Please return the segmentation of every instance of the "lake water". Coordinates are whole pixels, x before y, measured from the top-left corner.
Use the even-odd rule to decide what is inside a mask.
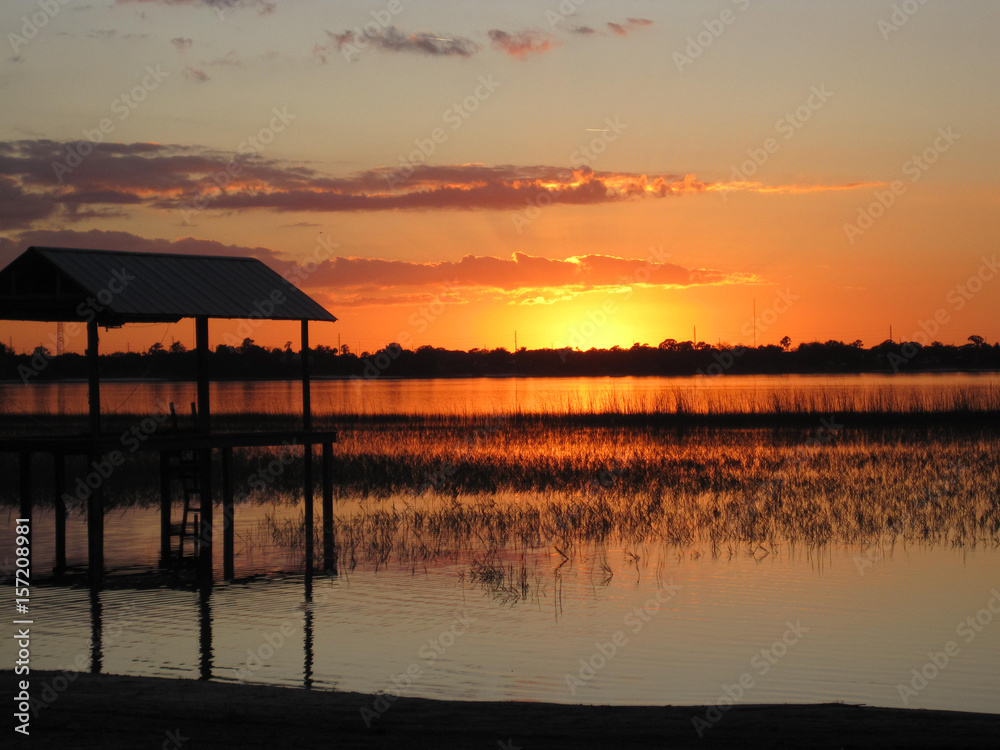
[[[776,549],[714,554],[707,544],[582,545],[568,563],[551,547],[506,555],[505,561],[525,571],[517,597],[469,575],[476,554],[463,551],[415,565],[362,565],[335,578],[315,576],[308,602],[300,552],[267,543],[262,524],[299,519],[302,509],[295,499],[237,506],[237,576],[260,575],[243,583],[216,584],[209,595],[167,588],[102,590],[38,584],[32,590],[33,667],[58,670],[79,661],[111,673],[216,679],[456,699],[492,699],[614,704],[702,704],[723,702],[742,689],[744,703],[831,701],[1000,713],[1000,550],[987,544],[969,548],[901,544],[871,548],[836,543],[817,548],[780,542]],[[889,378],[879,376],[791,378],[494,380],[400,381],[320,381],[313,401],[319,414],[364,411],[463,413],[575,409],[688,388],[695,398],[724,391],[746,404],[747,393],[774,392],[793,400],[808,392],[902,392],[910,402],[933,402],[942,392],[997,388],[997,375],[938,375]],[[112,510],[106,525],[106,565],[115,571],[155,566],[158,550],[158,514],[153,508]],[[295,383],[218,384],[216,412],[295,410],[299,396]],[[5,411],[85,411],[85,385],[2,386],[0,394]],[[105,385],[105,403],[135,413],[154,407],[157,399],[186,404],[189,384],[115,384]],[[33,560],[37,576],[53,564],[51,511],[35,512]],[[67,540],[69,564],[86,562],[85,520],[70,517]],[[0,560],[13,560],[13,509],[1,519]],[[2,664],[13,662],[12,641],[0,642]]]
[[[931,408],[964,396],[997,400],[1000,396],[1000,373],[944,373],[940,374],[787,375],[771,376],[542,378],[464,378],[423,380],[389,379],[317,380],[312,383],[312,407],[315,414],[377,413],[480,414],[515,412],[554,412],[654,408],[673,408],[679,399],[689,411],[737,411],[769,409],[777,402],[792,410],[798,406],[830,407],[865,403]],[[212,383],[210,393],[214,414],[258,412],[295,413],[301,411],[301,384],[296,381],[247,381]],[[171,401],[182,414],[196,398],[194,382],[104,382],[101,387],[104,412],[145,413],[160,411]],[[85,383],[31,384],[0,384],[0,413],[87,413],[87,387]]]

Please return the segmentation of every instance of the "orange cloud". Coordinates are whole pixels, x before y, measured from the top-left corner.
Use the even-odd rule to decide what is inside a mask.
[[[653,20],[642,18],[628,18],[626,22],[622,24],[611,22],[607,23],[608,28],[614,33],[620,36],[626,36],[633,31],[653,24]]]
[[[558,40],[543,32],[530,29],[512,33],[497,29],[493,29],[488,32],[493,48],[518,59],[524,59],[529,56],[547,52],[559,45]]]
[[[298,282],[312,294],[328,298],[334,307],[352,307],[424,304],[439,300],[453,305],[488,300],[514,305],[548,305],[593,292],[626,294],[634,287],[669,289],[765,283],[757,273],[705,268],[688,268],[670,261],[670,253],[653,247],[646,258],[627,258],[606,254],[589,254],[557,259],[516,252],[508,257],[467,255],[456,261],[421,262],[389,259],[334,256],[318,262]],[[157,253],[178,253],[256,257],[287,277],[295,264],[271,248],[231,245],[190,237],[175,240],[153,239],[119,231],[30,230],[9,239],[0,238],[0,268],[30,245],[77,247]]]
[[[691,269],[669,262],[669,253],[654,251],[645,259],[590,254],[562,259],[547,258],[516,252],[508,258],[468,255],[457,261],[423,262],[351,257],[336,257],[324,262],[309,280],[309,286],[334,291],[339,305],[360,306],[371,304],[409,304],[415,301],[414,289],[432,287],[452,301],[476,301],[487,298],[519,305],[546,305],[571,299],[581,294],[596,291],[625,293],[633,286],[669,288],[763,283],[756,274],[702,268]]]
[[[306,212],[358,212],[392,210],[503,210],[521,213],[549,205],[594,205],[646,199],[659,199],[711,192],[745,192],[795,194],[862,189],[885,184],[866,182],[831,185],[768,185],[757,182],[704,182],[695,175],[652,175],[630,172],[594,171],[588,167],[568,169],[545,165],[492,165],[476,164],[430,165],[420,161],[404,163],[395,168],[379,167],[340,177],[250,154],[231,155],[202,148],[148,143],[126,144],[112,143],[82,144],[43,140],[0,142],[0,230],[25,229],[44,219],[75,221],[113,208],[119,212],[139,206],[182,212],[185,218],[202,210]]]

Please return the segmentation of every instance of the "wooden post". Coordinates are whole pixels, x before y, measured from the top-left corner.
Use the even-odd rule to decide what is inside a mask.
[[[301,320],[301,369],[302,391],[303,419],[303,429],[306,431],[312,431],[311,396],[311,388],[309,364],[308,363],[310,353],[308,324],[309,320]]]
[[[199,495],[201,514],[198,540],[199,544],[198,577],[204,583],[211,583],[213,575],[213,505],[211,479],[211,466],[212,452],[210,448],[198,450],[201,474]],[[203,434],[208,434],[211,429],[211,410],[209,392],[209,333],[208,318],[203,316],[195,318],[196,348],[197,389],[198,431]]]
[[[210,429],[211,414],[209,390],[208,358],[209,354],[208,331],[208,317],[199,317],[195,319],[196,337],[197,398],[198,418],[198,428],[200,433],[208,433]]]
[[[99,367],[99,345],[98,326],[95,318],[87,322],[87,346],[86,357],[88,373],[89,428],[92,435],[96,437],[100,435],[101,409]]]
[[[98,486],[89,496],[87,505],[88,557],[90,583],[92,587],[99,586],[102,578],[104,569],[103,558],[103,543],[104,531],[103,524],[104,508],[102,487]],[[88,454],[92,464],[98,459],[103,460],[103,456],[95,453]]]
[[[199,502],[201,513],[201,520],[198,538],[199,539],[198,578],[204,584],[210,584],[213,578],[213,506],[211,468],[212,456],[211,448],[198,450],[201,474],[200,485]]]
[[[333,452],[331,443],[324,443],[322,449],[322,484],[323,492],[322,509],[324,569],[327,574],[336,574],[337,569],[336,552],[334,547],[333,528],[333,499],[332,494]]]
[[[223,563],[224,569],[223,574],[224,580],[229,581],[235,579],[234,570],[234,493],[232,475],[233,449],[229,445],[222,449],[222,491],[223,513]]]
[[[213,649],[212,616],[210,599],[212,591],[212,582],[204,582],[199,588],[199,651],[200,659],[199,680],[212,680],[213,662]]]
[[[312,578],[311,571],[307,571],[304,583],[305,610],[304,615],[304,640],[303,644],[304,662],[304,674],[303,687],[308,690],[312,688],[313,680],[314,648]]]
[[[312,468],[312,446],[307,435],[303,445],[303,473],[304,489],[305,541],[306,575],[311,577],[313,562],[313,536],[314,514]],[[308,323],[304,318],[301,322],[301,370],[302,390],[303,430],[308,433],[312,430],[311,399],[311,388],[309,366],[308,362],[310,353]]]
[[[304,506],[306,575],[311,576],[313,569],[314,546],[313,542],[314,530],[314,503],[313,490],[312,461],[313,445],[306,442],[303,446],[303,458]]]
[[[20,517],[28,520],[29,524],[32,516],[31,473],[31,453],[27,451],[21,451],[19,454],[19,484],[20,506]]]
[[[171,564],[171,504],[170,456],[168,452],[160,450],[160,565],[161,569],[168,569]]]
[[[100,674],[102,670],[103,654],[103,610],[100,598],[100,591],[99,582],[91,581],[90,594],[91,636],[91,673]]]
[[[65,488],[65,454],[57,453],[53,455],[54,467],[54,493],[55,525],[55,559],[54,576],[59,577],[66,571],[66,507],[63,495]]]
[[[27,522],[28,530],[27,537],[29,541],[29,548],[35,536],[32,532],[31,524],[33,507],[31,488],[31,453],[27,451],[21,451],[19,455],[19,503],[20,518]]]

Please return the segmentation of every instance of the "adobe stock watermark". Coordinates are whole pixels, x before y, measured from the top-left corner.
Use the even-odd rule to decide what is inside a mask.
[[[895,180],[883,190],[876,190],[874,194],[875,200],[867,206],[859,208],[857,221],[850,224],[844,224],[843,229],[850,245],[854,245],[857,239],[869,231],[897,202],[898,198],[907,193],[908,185],[902,180]],[[908,177],[911,184],[917,183],[961,137],[950,127],[940,128],[931,146],[926,147],[920,154],[915,154],[902,165],[901,170],[904,176]]]
[[[782,476],[785,472],[800,470],[809,456],[810,450],[833,442],[845,425],[836,422],[836,417],[832,416],[820,418],[820,427],[814,431],[810,430],[808,439],[798,444],[791,458],[782,458],[775,467],[767,481],[761,483],[761,486],[777,491],[789,481]]]
[[[582,144],[570,154],[569,161],[572,168],[578,170],[591,166],[610,144],[615,142],[629,126],[620,122],[619,116],[606,118],[599,136],[595,136],[587,143]],[[542,210],[551,205],[561,194],[564,188],[557,186],[541,190],[534,198],[525,198],[526,208],[509,216],[519,235],[542,214]],[[570,170],[563,169],[556,174],[561,185],[574,180],[574,173]]]
[[[352,380],[362,379],[371,380],[381,376],[414,340],[414,332],[418,335],[423,333],[437,320],[444,314],[447,308],[447,303],[441,298],[447,291],[458,285],[458,279],[444,281],[445,292],[439,292],[430,303],[422,306],[408,317],[408,322],[411,328],[400,331],[396,336],[394,341],[372,356],[365,358],[365,366],[361,376],[351,376]]]
[[[608,640],[595,642],[593,653],[588,657],[580,657],[579,666],[575,673],[566,672],[563,679],[571,695],[576,696],[578,690],[596,677],[629,643],[629,636],[625,628],[634,636],[641,632],[644,627],[661,609],[662,605],[674,598],[683,587],[671,580],[668,584],[657,590],[655,595],[649,599],[641,606],[635,607],[623,616],[623,629],[617,630],[609,636]]]
[[[281,442],[281,451],[278,456],[248,475],[245,481],[248,491],[242,491],[234,493],[234,502],[238,504],[246,501],[254,491],[263,491],[273,486],[279,477],[283,475],[286,469],[296,461],[296,449],[302,447],[285,440]],[[197,535],[190,535],[191,540],[200,545],[204,545],[218,533],[223,532],[223,521],[213,523],[201,518],[197,530]]]
[[[374,721],[386,713],[393,703],[415,684],[423,674],[426,668],[432,666],[468,631],[477,618],[463,612],[457,613],[451,624],[436,637],[424,643],[418,650],[419,660],[412,662],[402,674],[390,676],[390,687],[376,694],[371,706],[362,706],[359,710],[366,727],[371,728]]]
[[[118,115],[117,122],[108,117],[102,118],[95,128],[82,130],[85,140],[68,144],[62,161],[52,161],[51,166],[58,182],[62,184],[66,175],[71,174],[93,151],[95,145],[100,143],[115,131],[117,124],[129,118],[136,109],[171,74],[162,70],[159,64],[145,67],[146,73],[134,87],[115,98],[110,105],[111,112]]]
[[[587,319],[578,325],[571,326],[568,341],[568,347],[581,349],[605,327],[611,318],[621,310],[619,303],[612,299],[607,299],[598,307],[587,312]],[[651,279],[653,265],[663,264],[672,257],[671,253],[664,252],[663,246],[650,248],[644,264],[632,273],[618,278],[615,283],[626,287],[621,302],[628,302],[634,294],[633,285],[646,283]],[[561,349],[559,355],[564,365],[568,356],[565,349]]]
[[[929,507],[953,491],[954,485],[963,480],[965,474],[968,470],[967,466],[952,460],[947,467],[947,473],[924,487],[924,494],[912,506],[912,511],[920,511]],[[864,576],[876,563],[885,558],[885,553],[879,554],[879,547],[873,545],[856,556],[852,559],[860,576]],[[919,517],[911,514],[890,526],[890,531],[895,534],[902,534],[917,527],[922,522]]]
[[[274,141],[277,134],[282,133],[297,116],[288,111],[288,106],[284,105],[280,110],[276,107],[272,108],[272,116],[267,124],[251,135],[241,141],[236,150],[237,156],[226,164],[222,170],[211,172],[202,182],[209,191],[213,188],[206,183],[212,182],[222,194],[233,180],[239,176],[249,159],[259,154]],[[193,216],[210,205],[210,201],[205,191],[199,189],[189,202],[180,202],[179,207],[183,215],[182,224],[189,225]]]
[[[740,329],[740,334],[745,338],[749,338],[766,333],[795,302],[800,299],[800,295],[794,294],[790,288],[778,291],[770,306],[763,309],[760,313],[743,324]],[[732,368],[738,358],[742,356],[747,352],[747,348],[741,344],[732,348],[714,352],[713,357],[716,361],[703,370],[697,369],[697,375],[704,377],[715,377]]]
[[[341,49],[342,54],[349,63],[354,61],[361,53],[365,49],[371,45],[370,40],[380,36],[393,24],[394,18],[404,11],[402,0],[390,0],[382,10],[370,10],[371,20],[362,25],[356,25],[353,30],[352,43],[344,44]]]
[[[37,36],[41,29],[47,26],[49,22],[59,14],[60,10],[71,2],[71,0],[37,0],[36,4],[39,9],[30,15],[26,14],[21,17],[21,23],[20,34],[9,32],[7,36],[13,50],[14,56],[18,55],[20,49],[26,45]]]
[[[134,453],[170,419],[168,412],[163,409],[164,403],[158,399],[156,403],[161,412],[145,418],[121,433],[119,441],[124,451],[115,449],[107,452],[98,460],[93,460],[84,475],[77,477],[74,494],[63,493],[62,498],[67,511],[84,505],[90,496],[104,484],[114,473],[116,469],[125,463],[126,456]]]
[[[399,164],[390,172],[383,175],[390,189],[394,189],[401,183],[409,179],[413,174],[417,165],[424,163],[436,152],[437,148],[448,140],[451,134],[442,127],[436,127],[429,133],[427,138],[417,138],[413,141],[417,147],[405,157],[401,153],[398,157]],[[453,103],[442,115],[443,122],[449,126],[451,132],[456,132],[503,83],[494,80],[493,74],[479,76],[477,85],[471,93],[458,102]]]
[[[892,6],[892,12],[888,18],[880,19],[876,22],[876,27],[882,35],[883,39],[887,41],[891,34],[899,31],[929,0],[905,0]]]
[[[275,7],[275,2],[268,0],[210,0],[209,3],[217,15],[220,21],[224,21],[227,13],[239,7],[247,7],[251,5],[256,8],[258,15],[266,15],[274,11]]]
[[[606,466],[598,471],[595,477],[585,486],[583,491],[585,494],[594,495],[602,494],[615,487],[619,480],[628,473],[627,464],[619,461],[616,457],[612,457]]]
[[[809,430],[807,439],[797,445],[791,458],[782,457],[766,479],[759,479],[754,486],[762,491],[777,496],[783,488],[790,485],[790,480],[782,475],[792,470],[797,470],[801,468],[809,454],[811,448],[823,446],[834,441],[838,433],[846,426],[835,421],[835,416],[819,418],[820,426],[815,431]],[[758,516],[758,510],[754,507],[751,494],[747,492],[745,500],[746,505],[729,506],[726,513],[728,521],[737,520],[755,522]]]
[[[163,733],[165,738],[161,745],[161,750],[180,750],[191,738],[181,734],[180,727],[173,730],[167,730]]]
[[[440,493],[446,489],[446,481],[456,475],[458,471],[458,467],[454,460],[445,459],[434,472],[424,472],[425,481],[420,487],[415,489],[413,494],[418,496],[432,489]],[[484,425],[477,427],[464,437],[459,447],[460,449],[471,450],[480,441],[485,439],[498,432],[510,423],[512,416],[506,415],[488,417]]]
[[[921,666],[910,671],[911,678],[908,682],[896,684],[897,693],[905,706],[909,706],[910,700],[926,689],[935,678],[948,667],[953,659],[960,655],[962,649],[957,641],[949,640],[939,652],[927,652],[928,660]],[[991,597],[983,608],[959,622],[955,629],[955,633],[967,645],[971,644],[980,633],[993,622],[995,615],[1000,615],[1000,592],[995,588],[990,591]]]
[[[254,648],[247,647],[247,658],[243,664],[233,668],[236,680],[243,683],[266,664],[285,644],[287,640],[297,632],[295,625],[289,621],[285,621],[275,631],[265,634],[262,641]]]
[[[786,142],[792,139],[807,122],[834,97],[834,92],[829,91],[824,83],[818,86],[812,86],[808,98],[792,111],[788,112],[775,123],[774,130]],[[735,183],[748,182],[768,162],[770,158],[781,150],[782,144],[776,137],[769,137],[757,148],[746,149],[748,158],[739,165],[732,164],[731,182]],[[721,191],[721,196],[725,201],[728,197],[728,191]]]
[[[296,459],[296,450],[299,446],[293,445],[285,439],[282,443],[282,450],[278,457],[273,459],[268,463],[257,470],[252,472],[247,476],[246,485],[250,488],[250,492],[261,490],[271,487],[284,472],[286,468],[294,463]],[[234,497],[235,503],[241,503],[247,500],[249,496],[249,492],[237,492]]]
[[[69,667],[58,666],[59,674],[49,680],[43,680],[37,696],[31,698],[31,710],[34,718],[38,718],[41,711],[53,705],[64,692],[73,684],[80,674],[89,671],[93,644],[88,644],[88,651],[78,653]],[[103,628],[101,648],[109,648],[117,642],[134,622],[136,611],[135,601],[131,600],[126,604],[119,608],[113,622]]]
[[[686,40],[687,44],[683,53],[676,51],[672,54],[672,59],[679,72],[692,65],[710,47],[721,37],[727,28],[737,20],[738,16],[731,8],[724,8],[717,17],[703,22],[704,29],[693,36],[688,36]],[[745,11],[752,5],[752,0],[731,0],[732,5],[736,6],[741,13]]]
[[[567,21],[571,16],[575,15],[577,10],[589,0],[562,0],[555,10],[551,9],[546,10],[545,15],[546,19],[549,23],[550,29],[555,30],[558,25]]]
[[[64,334],[67,339],[73,339],[86,330],[86,323],[90,322],[112,302],[115,296],[121,293],[136,277],[122,267],[120,271],[116,270],[103,288],[93,295],[88,297],[76,307],[75,312],[83,320],[83,324],[76,321],[67,323],[64,328]],[[28,383],[31,378],[36,377],[49,365],[52,357],[41,350],[34,354],[28,365],[18,365],[18,374],[24,384]],[[50,342],[56,344],[58,339],[55,333],[49,333]]]
[[[928,320],[918,321],[918,328],[901,347],[899,353],[889,352],[887,359],[895,372],[919,354],[921,347],[928,345],[943,327],[953,322],[948,307],[939,307]],[[963,282],[955,285],[945,296],[945,300],[953,311],[959,311],[994,279],[1000,269],[1000,264],[995,253],[991,258],[981,257],[981,263],[977,270]]]
[[[765,676],[802,638],[811,629],[801,625],[801,619],[794,622],[786,621],[786,629],[780,638],[775,640],[768,648],[763,648],[749,660],[750,669],[744,672],[735,683],[722,686],[722,695],[715,701],[710,704],[703,717],[695,716],[691,719],[699,738],[703,737],[705,732],[717,724],[732,707],[744,699],[748,692],[756,686],[758,678]]]
[[[254,301],[254,311],[246,318],[240,320],[234,333],[227,330],[222,337],[225,345],[237,347],[287,302],[287,297],[281,289],[274,288],[266,298]],[[282,273],[283,278],[296,286],[300,286],[319,269],[321,263],[333,257],[333,251],[341,246],[322,235],[318,235],[312,254],[300,263],[296,263]]]

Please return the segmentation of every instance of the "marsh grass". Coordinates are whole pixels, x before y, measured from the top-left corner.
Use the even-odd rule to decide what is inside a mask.
[[[811,547],[840,543],[863,549],[900,543],[969,548],[1000,546],[1000,469],[995,461],[999,440],[995,431],[942,429],[836,430],[825,443],[815,440],[816,430],[656,430],[645,428],[557,428],[535,424],[503,425],[481,423],[480,432],[395,425],[379,431],[346,430],[338,447],[339,494],[335,524],[340,563],[348,568],[399,565],[415,569],[440,559],[467,562],[471,578],[504,599],[527,580],[508,559],[527,559],[542,550],[570,561],[594,549],[663,545],[679,550],[706,550],[714,556],[750,555],[761,559],[793,543]]]
[[[335,445],[335,534],[341,568],[403,566],[414,570],[442,559],[462,563],[470,580],[501,602],[537,597],[545,585],[528,562],[545,553],[570,562],[603,549],[653,545],[700,554],[768,556],[790,545],[846,544],[862,549],[906,543],[968,548],[1000,545],[1000,436],[997,415],[951,397],[938,411],[834,413],[778,410],[790,405],[787,399],[763,414],[651,412],[617,403],[619,411],[554,414],[503,413],[483,416],[356,415],[336,418],[341,440]],[[274,502],[274,509],[244,541],[249,555],[270,546],[289,551],[304,550],[304,521],[301,510],[302,448],[244,449],[234,451],[236,493],[246,493],[248,502]],[[109,510],[158,501],[158,470],[155,455],[138,452],[116,471],[105,487]],[[271,429],[296,423],[289,415],[219,416],[218,429]],[[51,475],[40,458],[35,474],[42,505],[51,495]],[[117,415],[108,428],[125,429],[141,420],[140,415]],[[1,470],[16,477],[16,457],[6,455]],[[16,503],[13,481],[3,486],[5,502]],[[317,450],[314,467],[317,514],[320,494]],[[84,467],[79,460],[69,467],[69,484]],[[266,471],[269,480],[256,490],[251,480]],[[596,575],[601,581],[614,572],[598,564]],[[315,549],[321,554],[321,527],[317,519]],[[317,420],[318,429],[333,426],[332,416]],[[865,402],[866,408],[889,407],[895,402]],[[801,409],[817,407],[817,401],[791,403]]]

